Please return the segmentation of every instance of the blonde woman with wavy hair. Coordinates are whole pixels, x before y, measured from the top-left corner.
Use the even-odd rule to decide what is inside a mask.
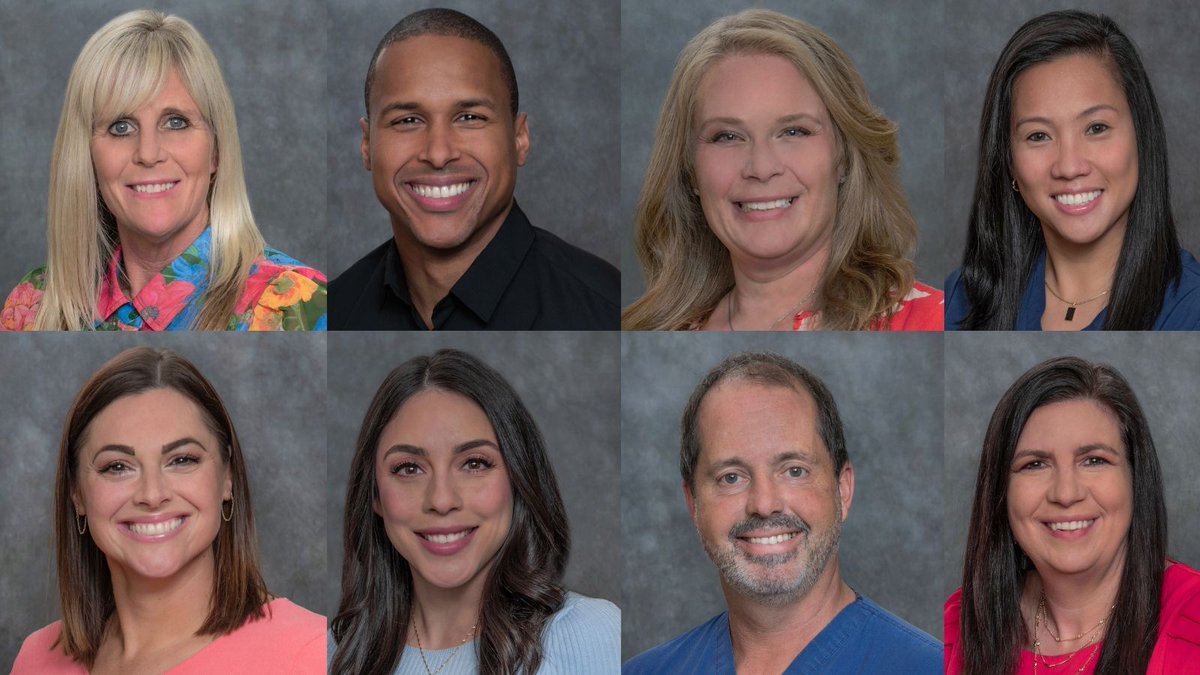
[[[845,53],[826,34],[808,24],[769,10],[749,10],[718,20],[692,39],[679,56],[664,103],[635,220],[635,245],[647,281],[646,293],[623,312],[622,327],[628,330],[942,330],[942,293],[914,280],[912,256],[918,231],[899,182],[897,127],[871,105],[864,82]]]
[[[54,147],[49,193],[47,265],[26,275],[9,296],[0,315],[0,330],[322,330],[326,320],[324,274],[266,246],[252,215],[246,190],[233,103],[212,50],[191,24],[181,18],[140,9],[114,18],[87,40],[71,71]]]

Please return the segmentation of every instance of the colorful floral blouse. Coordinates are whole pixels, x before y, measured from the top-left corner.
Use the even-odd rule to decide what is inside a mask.
[[[114,251],[100,294],[95,330],[187,330],[201,311],[203,295],[207,288],[211,243],[211,232],[207,229],[183,253],[157,275],[132,299],[127,297],[118,280],[122,259],[120,246]],[[326,330],[327,316],[326,275],[270,248],[252,267],[243,292],[227,325],[227,330]],[[40,267],[27,274],[9,295],[0,313],[0,330],[31,330],[45,286],[45,267]]]

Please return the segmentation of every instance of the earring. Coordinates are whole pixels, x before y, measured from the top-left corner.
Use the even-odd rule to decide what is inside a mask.
[[[222,502],[221,511],[222,518],[226,523],[231,521],[234,509],[234,503],[232,497],[229,501],[230,505],[229,514],[230,515],[226,516],[224,508],[224,502]]]
[[[1015,181],[1015,179],[1012,179],[1011,184],[1012,190],[1019,193],[1020,191]]]
[[[77,511],[75,518],[76,520],[76,528],[79,535],[85,534],[87,527],[87,521],[85,516],[81,516]]]

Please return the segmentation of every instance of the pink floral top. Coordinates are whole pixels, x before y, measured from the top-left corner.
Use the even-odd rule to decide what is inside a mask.
[[[913,286],[905,296],[896,303],[889,321],[884,325],[875,326],[870,330],[889,331],[931,331],[940,332],[944,330],[944,297],[942,292],[920,282],[914,282]],[[793,318],[792,331],[806,331],[819,329],[819,312],[808,310],[797,313]],[[686,330],[700,330],[704,323],[702,319],[690,325]]]
[[[211,242],[211,232],[207,229],[184,252],[158,274],[133,298],[127,297],[120,284],[121,250],[118,245],[110,261],[99,299],[95,330],[156,331],[189,329],[201,310],[204,293],[207,289]],[[254,263],[242,294],[228,323],[227,330],[325,330],[327,321],[326,278],[324,274],[268,247],[263,257]],[[40,267],[27,274],[9,295],[0,313],[0,331],[31,330],[45,286],[45,267]]]

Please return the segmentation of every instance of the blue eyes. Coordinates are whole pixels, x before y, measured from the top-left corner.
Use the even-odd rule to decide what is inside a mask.
[[[708,137],[707,142],[718,144],[731,143],[744,139],[740,134],[730,131],[720,131]],[[801,138],[810,136],[814,133],[810,130],[802,127],[788,127],[779,132],[778,137],[783,138]]]
[[[137,128],[134,123],[126,119],[121,119],[112,123],[108,128],[108,133],[113,136],[122,137],[128,136],[136,132]],[[170,115],[162,122],[162,128],[175,131],[187,129],[192,126],[188,119],[180,115]]]

